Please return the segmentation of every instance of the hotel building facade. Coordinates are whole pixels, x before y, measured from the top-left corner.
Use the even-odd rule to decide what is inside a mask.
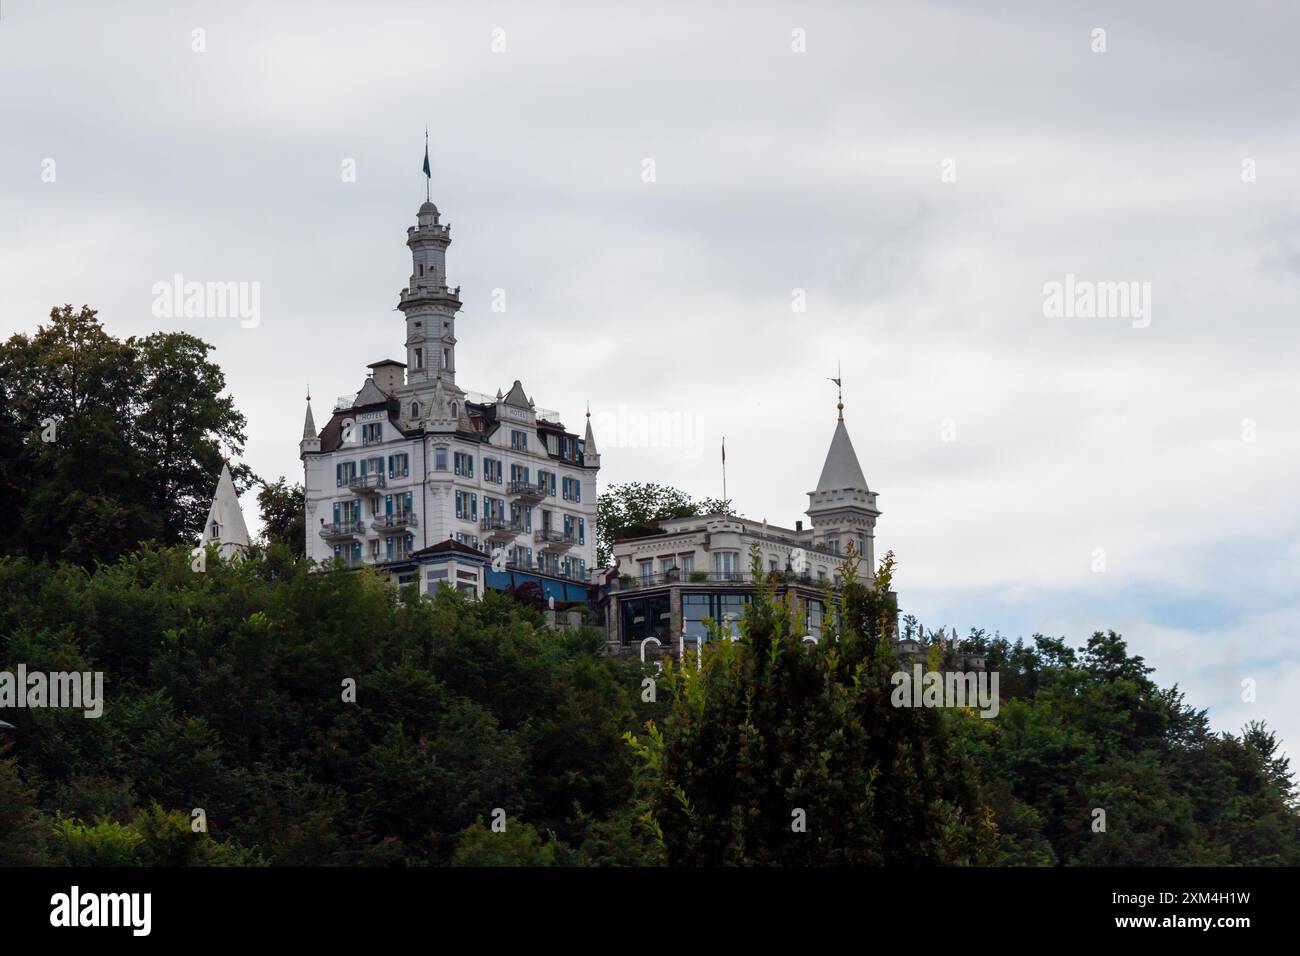
[[[443,584],[474,593],[531,581],[556,600],[587,600],[587,578],[595,557],[597,478],[600,462],[588,416],[584,435],[567,430],[557,413],[536,406],[519,381],[494,396],[467,391],[457,383],[455,321],[461,307],[460,288],[448,286],[445,260],[452,234],[432,202],[422,204],[405,240],[412,257],[412,273],[396,304],[405,317],[405,361],[386,359],[369,364],[367,377],[356,394],[339,400],[318,432],[309,397],[300,451],[304,469],[307,555],[322,563],[380,567],[402,584],[417,584],[424,594]]]
[[[808,528],[800,520],[792,530],[733,515],[720,514],[659,520],[659,533],[618,541],[612,546],[617,575],[611,574],[601,603],[608,642],[614,653],[654,654],[660,649],[676,651],[708,639],[708,618],[733,635],[756,587],[773,580],[795,596],[803,609],[807,636],[819,639],[828,593],[840,584],[842,566],[850,552],[858,557],[858,577],[869,578],[874,571],[876,521],[880,515],[876,492],[869,489],[845,425],[842,401],[838,406],[838,418],[816,490],[809,492]],[[760,559],[760,581],[754,580],[750,562],[755,547]]]

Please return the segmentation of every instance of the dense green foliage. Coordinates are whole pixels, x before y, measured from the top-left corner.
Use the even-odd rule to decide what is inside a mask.
[[[210,553],[205,572],[194,572],[185,548],[143,550],[94,569],[0,558],[0,669],[101,670],[106,674],[103,718],[57,709],[4,710],[14,729],[0,732],[0,863],[261,865],[380,864],[393,865],[908,864],[1300,863],[1300,830],[1288,767],[1262,726],[1238,736],[1213,734],[1176,690],[1160,690],[1115,634],[1096,634],[1077,652],[1056,639],[1036,638],[1032,646],[970,637],[1003,675],[1001,712],[994,720],[956,709],[893,708],[889,702],[892,644],[878,638],[891,562],[876,583],[847,582],[836,640],[805,644],[779,594],[760,594],[745,619],[741,641],[709,643],[698,671],[693,657],[663,669],[608,656],[596,631],[549,631],[537,611],[496,593],[474,603],[451,591],[421,599],[370,573],[320,573],[281,547],[229,566]],[[1107,832],[1093,832],[1093,809],[1106,809]],[[643,680],[657,677],[656,701],[645,700]],[[196,809],[206,816],[207,833],[191,832]],[[795,832],[794,811],[802,811],[806,832]]]
[[[224,455],[242,453],[245,421],[224,391],[224,374],[207,356],[212,347],[191,334],[172,332],[119,340],[106,333],[93,309],[65,306],[52,310],[49,321],[30,336],[19,333],[0,345],[0,514],[0,552],[91,564],[123,555],[145,541],[175,544],[198,539]],[[235,464],[231,471],[240,487],[248,480],[247,467]]]
[[[664,669],[607,655],[602,633],[547,629],[536,588],[470,601],[452,590],[421,598],[370,572],[325,572],[303,559],[303,488],[280,479],[259,490],[264,545],[235,565],[210,552],[200,572],[190,560],[225,451],[241,452],[243,423],[202,340],[176,332],[120,341],[105,333],[92,310],[61,307],[32,336],[16,335],[0,346],[0,512],[0,671],[102,671],[103,717],[63,708],[0,709],[0,864],[195,865],[1186,864],[1300,864],[1300,823],[1289,766],[1263,724],[1217,735],[1177,689],[1160,689],[1116,633],[1095,633],[1081,649],[1036,634],[1031,645],[973,632],[958,648],[921,634],[931,668],[951,667],[958,652],[980,652],[1001,677],[1001,713],[989,720],[970,710],[893,707],[890,677],[901,666],[887,633],[895,619],[890,555],[872,582],[858,582],[850,557],[820,644],[807,644],[775,580],[747,609],[738,642],[720,640]],[[614,485],[597,501],[601,562],[620,538],[656,532],[654,519],[731,511],[657,484]]]
[[[597,566],[604,567],[611,565],[613,543],[623,539],[661,533],[655,523],[657,519],[686,517],[709,514],[732,514],[730,502],[711,498],[696,500],[678,489],[655,483],[631,482],[610,486],[597,497]]]
[[[262,537],[265,544],[281,544],[297,557],[305,555],[305,492],[301,482],[290,486],[282,475],[277,481],[270,483],[263,481],[257,495],[262,526]]]

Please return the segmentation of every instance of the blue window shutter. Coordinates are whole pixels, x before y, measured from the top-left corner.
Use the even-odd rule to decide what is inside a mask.
[[[341,522],[341,503],[335,502],[333,505],[333,520],[336,525]]]
[[[578,540],[579,544],[585,544],[585,519],[581,517],[578,520]]]

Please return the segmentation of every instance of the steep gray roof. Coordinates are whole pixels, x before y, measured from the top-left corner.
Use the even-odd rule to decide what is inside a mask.
[[[308,401],[306,411],[303,436],[304,439],[314,439],[318,436],[311,408],[310,401]]]
[[[837,423],[816,490],[820,492],[845,489],[868,490],[868,486],[843,420],[839,419]]]
[[[211,530],[212,524],[216,522],[219,529],[219,544],[248,547],[250,539],[228,465],[224,463],[203,532],[203,544],[212,542]]]
[[[525,408],[529,407],[529,401],[519,380],[515,380],[512,387],[505,397],[503,402],[518,407]]]

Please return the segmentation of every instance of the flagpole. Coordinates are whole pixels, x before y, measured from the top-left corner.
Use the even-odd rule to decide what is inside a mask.
[[[431,171],[426,174],[426,202],[431,201],[430,189],[431,177]],[[428,128],[426,123],[426,168],[428,168]]]
[[[721,462],[722,466],[723,505],[725,509],[727,500],[725,447],[725,435],[722,438]]]

